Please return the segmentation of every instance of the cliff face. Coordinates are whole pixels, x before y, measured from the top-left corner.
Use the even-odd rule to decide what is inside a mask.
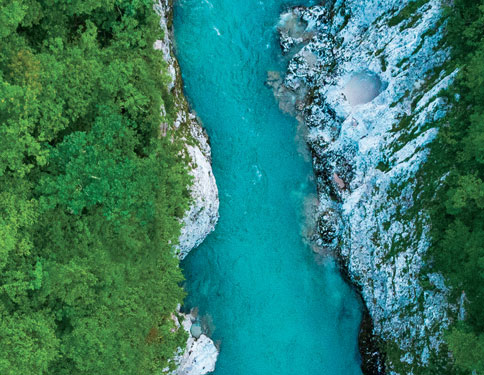
[[[219,217],[219,204],[218,191],[211,165],[211,151],[206,132],[191,112],[183,92],[180,69],[173,52],[171,23],[172,17],[172,0],[160,0],[153,6],[160,18],[160,26],[163,32],[163,39],[156,42],[154,48],[162,51],[170,72],[169,83],[170,94],[174,98],[175,106],[177,113],[174,125],[178,135],[185,141],[187,153],[190,159],[190,172],[193,177],[193,183],[190,189],[191,196],[193,201],[190,208],[185,214],[177,252],[178,257],[183,260],[190,251],[200,245],[209,233],[214,230]],[[173,318],[179,329],[184,329],[188,334],[188,339],[185,348],[181,348],[173,360],[177,369],[171,374],[182,375],[202,375],[213,371],[218,355],[218,350],[212,340],[204,334],[196,334],[192,327],[196,327],[196,317],[190,315],[183,315],[178,312]],[[164,123],[161,127],[162,133],[166,132],[168,124]],[[180,317],[182,324],[177,323]]]
[[[440,274],[422,274],[423,258],[428,247],[429,220],[419,208],[416,174],[427,155],[427,145],[436,137],[437,129],[431,127],[432,122],[445,114],[447,102],[437,94],[449,85],[456,73],[446,74],[440,67],[449,54],[440,47],[444,24],[440,0],[366,0],[338,0],[323,6],[293,8],[282,15],[279,27],[283,52],[291,57],[286,77],[278,83],[271,82],[283,109],[293,112],[307,127],[307,141],[312,152],[319,192],[318,227],[320,235],[316,251],[335,252],[339,255],[350,278],[360,291],[373,323],[372,331],[380,343],[380,350],[386,354],[386,373],[418,373],[428,365],[431,357],[439,355],[443,329],[449,324],[447,295],[448,291]],[[382,363],[374,360],[373,372],[384,371]],[[366,353],[364,361],[372,361],[372,353]]]
[[[170,75],[169,80],[171,81],[169,88],[174,99],[177,112],[174,125],[178,133],[186,142],[186,149],[190,158],[191,172],[193,179],[193,184],[190,189],[193,202],[189,211],[185,214],[184,223],[179,241],[178,254],[181,261],[194,248],[200,245],[209,233],[213,231],[218,220],[219,199],[217,186],[211,167],[211,151],[206,133],[190,109],[184,96],[180,70],[172,49],[172,32],[171,28],[172,8],[171,0],[159,0],[154,7],[156,12],[160,15],[160,24],[165,37],[155,43],[155,48],[161,50],[168,65]],[[166,130],[167,124],[162,124],[162,132]]]

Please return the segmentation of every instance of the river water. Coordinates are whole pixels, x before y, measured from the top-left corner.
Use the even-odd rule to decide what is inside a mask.
[[[209,134],[212,147],[213,167],[220,194],[220,219],[216,231],[182,263],[187,281],[185,287],[188,293],[185,308],[197,307],[204,326],[221,348],[215,375],[360,375],[357,339],[361,309],[354,293],[343,280],[334,262],[328,259],[318,262],[304,238],[307,204],[316,194],[310,162],[301,152],[301,145],[297,139],[297,122],[281,112],[270,89],[264,85],[268,71],[284,71],[287,63],[281,55],[275,28],[281,11],[287,6],[297,4],[279,0],[177,0],[175,8],[175,34],[177,53],[182,70],[186,94]]]

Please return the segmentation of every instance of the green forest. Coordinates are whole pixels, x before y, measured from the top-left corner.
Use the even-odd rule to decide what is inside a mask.
[[[153,50],[153,43],[162,37],[158,17],[153,10],[152,0],[1,0],[0,13],[0,211],[0,375],[87,375],[158,374],[185,338],[184,330],[176,331],[171,315],[183,298],[182,274],[172,248],[179,235],[181,218],[189,205],[187,162],[181,143],[171,133],[161,138],[159,128],[162,121],[173,121],[173,110],[167,89],[168,77],[161,52]],[[168,115],[161,119],[162,107]]]
[[[426,185],[427,197],[425,201],[431,215],[433,243],[430,250],[429,270],[441,272],[446,278],[452,290],[451,301],[458,305],[460,301],[464,302],[465,318],[462,322],[457,319],[457,312],[454,312],[454,324],[446,335],[446,340],[452,355],[452,366],[447,369],[449,374],[484,374],[484,0],[456,0],[446,11],[448,19],[446,45],[451,47],[451,58],[446,67],[450,72],[458,67],[459,73],[455,82],[444,94],[452,105],[450,112],[439,124],[440,132],[437,141],[432,145],[430,157],[425,168],[424,181]]]
[[[189,205],[190,178],[183,143],[171,132],[161,137],[160,123],[174,121],[173,101],[167,89],[169,78],[161,52],[153,49],[154,41],[162,37],[152,0],[0,0],[0,279],[0,375],[106,375],[159,374],[186,337],[184,331],[175,329],[172,313],[183,299],[182,274],[172,248],[180,235],[180,220]],[[452,47],[446,70],[460,69],[453,87],[443,93],[452,105],[448,115],[436,125],[441,129],[420,177],[423,183],[421,206],[431,214],[432,236],[427,272],[442,272],[451,288],[451,302],[465,301],[465,320],[455,319],[445,337],[452,356],[450,365],[440,366],[432,374],[484,375],[484,0],[455,0],[446,11],[447,33],[444,47]]]

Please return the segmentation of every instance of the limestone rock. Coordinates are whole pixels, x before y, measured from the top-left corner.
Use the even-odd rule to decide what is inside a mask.
[[[408,363],[409,369],[428,366],[430,355],[440,351],[443,332],[448,325],[448,290],[441,275],[434,274],[426,276],[433,289],[424,291],[419,277],[429,243],[429,224],[424,212],[417,210],[417,214],[408,214],[416,203],[417,173],[428,154],[427,146],[436,137],[437,129],[428,126],[431,120],[441,118],[448,108],[446,101],[437,94],[451,83],[457,72],[435,71],[448,57],[448,50],[437,49],[445,23],[441,22],[442,0],[428,0],[413,17],[409,17],[396,25],[391,21],[411,0],[334,0],[326,6],[297,7],[283,14],[281,21],[297,26],[297,33],[292,35],[288,27],[280,28],[282,47],[294,53],[285,76],[275,95],[282,98],[303,91],[305,107],[293,109],[308,128],[307,140],[312,152],[319,193],[319,228],[322,246],[339,254],[351,279],[359,288],[373,320],[374,333],[384,341],[397,344],[402,357],[389,359],[387,372],[394,375],[399,367],[392,361]],[[301,36],[311,32],[311,38],[302,42]],[[366,73],[365,82],[354,78]],[[301,30],[301,24],[307,25],[307,30]]]
[[[192,201],[190,208],[185,214],[183,221],[183,226],[177,248],[177,255],[181,260],[194,248],[198,246],[215,227],[219,216],[218,212],[219,206],[218,190],[211,166],[211,151],[207,135],[194,114],[191,112],[183,93],[179,66],[174,55],[171,41],[172,31],[168,26],[172,15],[172,0],[158,0],[153,7],[160,17],[160,26],[163,32],[163,40],[156,41],[154,48],[162,51],[171,77],[171,82],[168,88],[173,96],[177,110],[176,119],[174,125],[179,137],[185,140],[186,150],[189,157],[190,173],[193,177],[193,183],[190,190]],[[211,339],[201,332],[200,326],[195,324],[191,330],[195,318],[190,314],[185,316],[182,325],[189,335],[185,348],[179,348],[179,352],[172,360],[178,368],[170,375],[204,375],[214,370],[218,354],[218,350]],[[162,136],[167,134],[168,123],[163,123],[161,126]],[[173,315],[175,321],[179,327],[178,318]],[[165,373],[170,370],[166,369]]]
[[[218,351],[215,346],[212,340],[205,335],[201,335],[196,341],[193,337],[187,342],[187,349],[176,372],[177,375],[203,375],[214,371],[218,355]]]
[[[211,151],[207,135],[197,119],[191,112],[183,93],[179,66],[173,52],[171,37],[172,33],[168,26],[168,19],[172,12],[172,4],[170,0],[159,0],[153,7],[160,17],[160,26],[163,31],[164,40],[159,40],[155,43],[154,48],[161,50],[168,65],[172,81],[169,87],[174,98],[177,111],[174,126],[186,141],[186,147],[190,160],[190,173],[193,177],[193,184],[191,188],[192,203],[190,208],[185,214],[177,251],[178,257],[182,260],[193,249],[200,245],[209,233],[213,231],[218,220],[219,198],[215,177],[212,172],[211,161]],[[162,124],[162,130],[168,125]]]
[[[187,144],[187,149],[191,159],[191,173],[194,178],[191,190],[191,194],[193,202],[189,210],[185,215],[184,219],[184,223],[179,241],[179,258],[182,259],[193,249],[200,245],[209,233],[214,230],[219,217],[218,211],[219,205],[218,191],[215,178],[212,172],[210,152],[207,135],[203,132],[199,124],[193,118],[192,123],[191,132],[193,139],[197,140],[197,144],[193,145]]]
[[[187,314],[182,324],[185,330],[189,333],[189,337],[187,341],[186,348],[182,354],[174,359],[178,366],[175,375],[203,375],[214,371],[218,355],[218,350],[212,340],[204,334],[200,334],[198,338],[192,335],[193,327],[197,325],[197,323],[194,324],[194,318],[191,314]]]

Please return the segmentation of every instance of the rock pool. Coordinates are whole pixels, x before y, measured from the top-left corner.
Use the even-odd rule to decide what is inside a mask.
[[[379,77],[375,73],[365,71],[353,74],[343,89],[343,93],[352,107],[355,105],[365,104],[370,102],[379,95],[382,89],[382,83]]]
[[[221,350],[215,375],[360,375],[357,341],[361,310],[355,294],[343,280],[332,260],[325,259],[318,262],[304,239],[307,201],[316,195],[311,165],[298,150],[295,120],[281,112],[270,89],[264,85],[268,71],[284,71],[286,64],[281,55],[276,34],[276,25],[285,6],[297,4],[279,0],[178,0],[175,9],[175,37],[187,95],[211,139],[214,171],[220,191],[220,220],[216,231],[182,263],[187,280],[185,287],[187,291],[186,308],[198,306],[203,326],[220,345]]]

